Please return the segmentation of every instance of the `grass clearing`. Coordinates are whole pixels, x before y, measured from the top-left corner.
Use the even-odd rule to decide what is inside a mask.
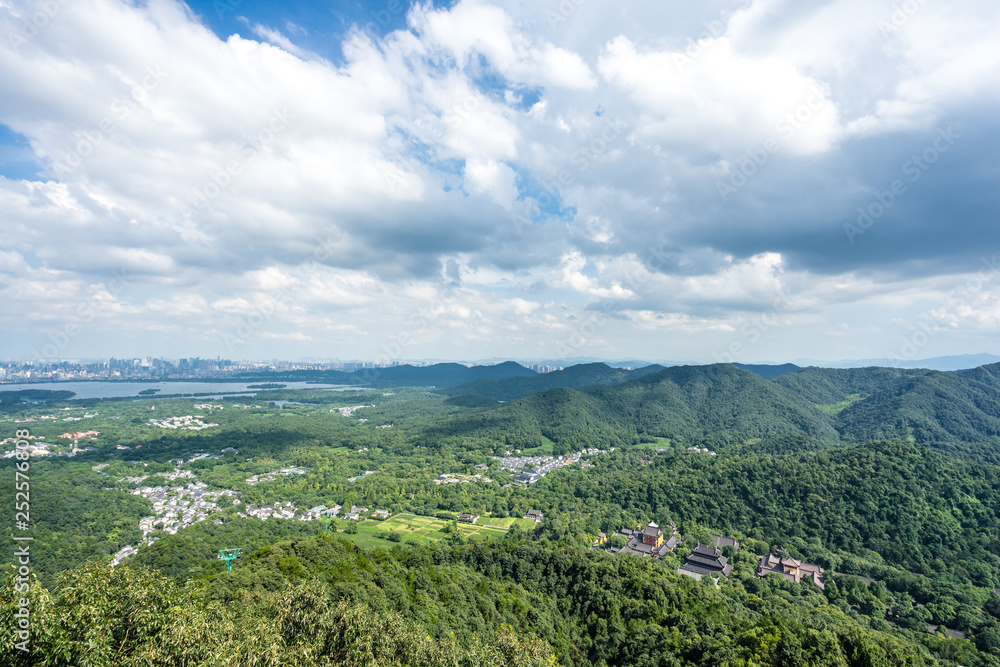
[[[845,409],[864,398],[861,394],[853,394],[848,396],[844,400],[831,404],[815,404],[819,410],[829,415],[834,416],[838,414]]]
[[[516,517],[498,518],[484,516],[479,519],[478,524],[483,524],[489,526],[493,526],[508,529],[514,525],[519,525],[522,529],[529,530],[535,527],[536,523],[533,519],[518,518]]]
[[[524,449],[519,456],[540,456],[553,455],[554,442],[545,436],[541,436],[543,443],[541,446],[529,449]]]
[[[445,530],[451,522],[446,520],[410,514],[398,514],[383,521],[364,520],[358,523],[358,534],[348,534],[343,531],[348,522],[336,521],[332,525],[336,527],[338,537],[351,541],[364,548],[389,547],[397,543],[387,539],[389,533],[394,532],[401,535],[403,543],[410,539],[420,544],[431,544],[449,536]],[[534,520],[509,518],[495,520],[499,522],[509,522],[502,528],[485,525],[458,523],[459,530],[465,539],[496,539],[504,537],[508,527],[516,522],[523,526],[534,525]]]

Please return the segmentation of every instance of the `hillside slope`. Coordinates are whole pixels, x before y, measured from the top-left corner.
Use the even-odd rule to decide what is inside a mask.
[[[458,363],[441,363],[425,366],[404,365],[379,368],[366,368],[353,371],[317,370],[270,373],[249,373],[238,377],[243,380],[276,380],[305,381],[366,386],[427,386],[444,387],[486,379],[498,380],[515,377],[533,376],[537,373],[512,361],[493,365],[466,366]]]
[[[840,437],[821,412],[786,389],[753,373],[725,364],[706,366],[686,366],[667,368],[621,384],[544,391],[479,414],[460,417],[443,428],[451,435],[491,438],[505,446],[530,447],[542,444],[546,438],[556,443],[561,451],[583,447],[606,447],[662,437],[681,443],[722,447],[765,439],[784,442],[790,438],[803,447],[837,443]]]
[[[621,383],[660,371],[664,367],[655,365],[629,371],[625,369],[611,367],[603,363],[591,363],[574,365],[559,371],[522,377],[512,377],[504,379],[484,379],[449,387],[438,391],[448,395],[471,394],[482,396],[500,401],[507,401],[525,397],[543,391],[559,388],[574,388],[602,384],[612,385]]]
[[[911,439],[921,443],[942,442],[1000,442],[1000,392],[997,387],[975,378],[978,374],[962,375],[950,372],[930,371],[923,375],[909,378],[892,388],[877,392],[837,414],[835,425],[845,439],[861,442],[874,439],[893,438]],[[984,371],[977,376],[984,377],[990,372]]]
[[[804,399],[816,404],[833,404],[855,395],[868,396],[874,393],[892,388],[908,378],[921,376],[931,371],[924,369],[913,370],[877,367],[842,369],[809,367],[774,378],[775,383],[791,390]]]

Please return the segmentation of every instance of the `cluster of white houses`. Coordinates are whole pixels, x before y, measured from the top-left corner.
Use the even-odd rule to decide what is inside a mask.
[[[481,518],[477,515],[465,512],[462,512],[457,515],[456,519],[459,521],[475,524]],[[538,523],[542,522],[543,516],[542,512],[535,510],[529,510],[524,516],[525,519],[531,519]]]

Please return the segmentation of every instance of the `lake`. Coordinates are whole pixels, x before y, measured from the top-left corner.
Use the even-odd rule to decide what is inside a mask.
[[[207,394],[197,397],[206,399],[217,398],[224,394],[233,394],[255,396],[259,392],[267,390],[249,388],[250,385],[266,384],[259,380],[248,382],[206,382],[194,381],[136,382],[80,381],[33,383],[10,383],[0,384],[0,392],[30,390],[71,391],[75,393],[74,399],[139,397],[141,390],[160,389],[150,397],[154,398],[161,394]],[[285,385],[285,390],[314,389],[323,389],[335,391],[346,391],[359,389],[358,387],[341,385],[315,384],[299,381],[267,382]]]

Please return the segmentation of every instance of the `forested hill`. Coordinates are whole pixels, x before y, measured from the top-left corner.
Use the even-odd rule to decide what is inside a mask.
[[[799,370],[802,368],[794,364],[788,363],[779,365],[763,364],[752,364],[734,363],[733,365],[740,369],[750,371],[766,378],[771,379]]]
[[[1000,390],[1000,362],[994,364],[986,365],[976,368],[957,372],[954,374],[965,379],[975,381],[994,388]]]
[[[809,367],[774,378],[774,382],[793,391],[804,400],[817,404],[834,404],[854,396],[866,397],[874,393],[894,387],[907,378],[920,376],[930,372],[926,369],[901,369],[882,367],[874,367],[842,369]]]
[[[923,375],[909,378],[892,388],[874,393],[867,398],[848,407],[837,415],[836,426],[845,438],[859,442],[879,438],[904,438],[923,443],[938,442],[976,442],[993,441],[1000,444],[1000,392],[996,387],[969,376],[946,372],[930,371]]]
[[[533,376],[537,373],[511,360],[497,365],[466,366],[458,363],[440,363],[427,366],[404,365],[381,368],[367,368],[349,372],[332,370],[312,371],[294,371],[275,373],[249,373],[238,377],[244,380],[276,380],[307,381],[365,386],[428,386],[443,387],[472,382],[482,379],[491,379],[496,380],[515,377]]]
[[[463,416],[437,430],[444,433],[493,438],[504,446],[530,449],[551,440],[560,452],[572,448],[622,444],[666,438],[685,444],[722,448],[737,444],[772,453],[813,449],[838,444],[897,438],[926,444],[975,443],[975,452],[964,451],[963,456],[984,454],[996,461],[995,445],[1000,445],[1000,364],[959,372],[882,368],[841,369],[807,368],[769,378],[729,364],[649,368],[627,371],[589,363],[553,373],[496,381],[488,380],[442,389],[443,394],[511,401],[479,414]]]
[[[879,367],[851,369],[807,368],[775,378],[772,382],[790,390],[803,400],[817,405],[831,416],[833,424],[845,442],[864,442],[873,440],[897,438],[928,444],[957,443],[1000,444],[1000,363],[958,372],[946,372],[923,369],[899,369]]]
[[[891,563],[925,575],[945,568],[961,581],[971,581],[991,589],[997,586],[1000,565],[1000,467],[956,460],[912,443],[890,441],[794,455],[752,455],[741,457],[703,457],[681,452],[658,455],[638,476],[634,457],[612,457],[603,469],[565,478],[557,492],[544,480],[538,484],[541,510],[554,511],[547,498],[575,498],[576,507],[561,505],[569,522],[588,522],[585,527],[595,532],[621,522],[623,517],[651,516],[688,525],[696,523],[784,541],[797,537],[832,550],[857,554],[870,550]]]
[[[29,653],[20,653],[7,641],[0,648],[0,660],[6,665],[125,667],[145,665],[245,665],[249,667],[420,666],[485,667],[611,667],[639,665],[673,667],[793,667],[809,665],[837,667],[929,667],[942,664],[927,649],[943,642],[895,635],[883,620],[878,629],[867,627],[841,608],[831,606],[816,587],[794,586],[778,578],[755,579],[756,557],[745,550],[736,555],[733,579],[719,587],[703,585],[644,559],[575,550],[524,540],[365,552],[326,535],[310,540],[279,543],[260,551],[231,573],[221,573],[207,586],[178,587],[173,581],[147,569],[96,564],[68,575],[56,596],[35,588]],[[995,662],[980,662],[972,644],[955,646],[964,664],[993,667]],[[851,589],[852,596],[875,607],[881,604],[866,591]],[[8,577],[4,599],[13,599],[12,578]],[[15,607],[6,603],[1,610],[10,617]]]
[[[457,418],[445,429],[453,435],[475,436],[498,439],[502,444],[520,447],[538,446],[547,438],[557,444],[559,450],[627,444],[638,438],[652,442],[656,437],[669,438],[675,442],[714,446],[768,439],[767,447],[780,447],[793,440],[799,448],[838,442],[839,436],[823,413],[788,390],[755,374],[727,364],[706,366],[683,366],[664,369],[618,385],[600,385],[574,389],[555,389],[538,393],[486,412]]]
[[[523,377],[514,377],[503,379],[483,379],[442,389],[440,393],[453,396],[464,394],[473,394],[500,401],[507,401],[525,397],[539,392],[557,388],[576,388],[594,385],[612,385],[621,383],[663,370],[662,366],[654,365],[632,370],[611,367],[603,363],[595,363],[574,365],[559,371]]]
[[[739,369],[729,363],[702,366],[683,366],[668,368],[616,387],[595,387],[582,390],[606,405],[613,413],[627,415],[640,434],[672,438],[680,437],[708,444],[718,444],[767,438],[779,441],[791,435],[805,441],[835,443],[839,438],[822,413],[812,405],[803,401],[792,392],[752,372]]]

